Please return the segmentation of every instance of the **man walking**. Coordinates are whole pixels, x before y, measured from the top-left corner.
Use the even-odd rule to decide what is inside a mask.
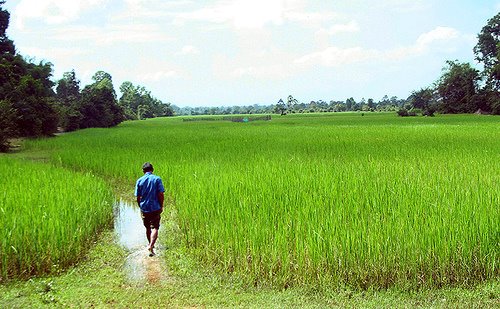
[[[163,211],[164,195],[165,190],[161,178],[153,174],[154,169],[151,163],[145,162],[142,167],[144,175],[137,180],[135,188],[135,195],[137,198],[137,202],[140,208],[144,226],[145,226],[147,239],[149,243],[148,246],[149,256],[154,256],[154,246],[158,236],[158,231],[160,224],[160,215]]]

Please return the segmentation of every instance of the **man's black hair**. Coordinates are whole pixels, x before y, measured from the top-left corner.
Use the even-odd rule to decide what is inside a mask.
[[[152,164],[148,162],[147,162],[145,163],[144,163],[142,167],[144,173],[145,172],[153,172],[154,169]]]

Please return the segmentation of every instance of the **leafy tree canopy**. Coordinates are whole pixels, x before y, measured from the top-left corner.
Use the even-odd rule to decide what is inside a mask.
[[[127,119],[138,119],[151,118],[165,116],[172,116],[174,113],[172,108],[169,103],[164,103],[160,100],[152,96],[150,91],[149,91],[144,87],[139,85],[135,86],[130,82],[126,81],[119,87],[122,94],[118,104],[123,108]]]
[[[478,35],[478,42],[474,49],[476,59],[484,65],[488,86],[500,92],[500,13],[499,13],[489,20]]]
[[[478,90],[478,84],[480,80],[479,71],[475,69],[468,63],[460,63],[456,60],[454,61],[447,61],[443,74],[437,83],[437,89],[442,100],[441,109],[444,113],[474,113],[478,108],[474,98]]]

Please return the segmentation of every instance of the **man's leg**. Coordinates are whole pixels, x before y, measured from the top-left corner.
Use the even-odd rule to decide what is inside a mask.
[[[151,241],[151,229],[150,227],[146,227],[146,236],[148,241],[148,245]]]
[[[157,212],[153,214],[152,214],[150,218],[150,227],[149,225],[150,233],[148,239],[149,242],[148,249],[150,252],[150,256],[152,256],[155,254],[154,251],[154,247],[158,237],[158,231],[160,224],[160,214],[161,213]]]
[[[152,228],[151,230],[150,239],[150,243],[149,247],[150,249],[149,251],[153,254],[154,254],[154,250],[153,252],[154,246],[155,245],[158,235],[158,229],[156,228]]]

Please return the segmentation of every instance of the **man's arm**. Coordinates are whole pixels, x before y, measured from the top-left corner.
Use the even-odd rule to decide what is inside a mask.
[[[158,192],[158,195],[157,195],[160,206],[161,207],[160,210],[163,211],[164,197],[164,192]]]
[[[137,180],[136,183],[135,187],[134,194],[135,195],[137,199],[137,203],[140,208],[141,197],[141,193],[139,191],[139,180]]]

